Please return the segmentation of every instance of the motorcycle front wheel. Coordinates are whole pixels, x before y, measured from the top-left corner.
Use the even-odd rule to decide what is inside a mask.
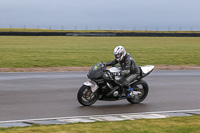
[[[78,98],[79,103],[85,106],[89,106],[93,104],[97,101],[99,97],[98,90],[96,92],[92,92],[90,87],[85,85],[83,85],[79,90],[77,96],[77,100]]]
[[[137,96],[132,97],[128,99],[127,99],[130,103],[135,104],[137,104],[141,102],[145,99],[148,94],[149,89],[148,84],[143,80],[141,80],[137,82],[131,85],[131,86],[133,89],[133,91],[136,91],[141,93]]]

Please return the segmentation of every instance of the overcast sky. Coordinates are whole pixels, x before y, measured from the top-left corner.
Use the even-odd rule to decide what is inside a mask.
[[[200,0],[0,0],[0,28],[9,28],[10,26],[18,28],[23,28],[25,24],[27,28],[44,28],[48,29],[50,24],[52,29],[61,29],[62,25],[66,29],[106,29],[108,30],[110,29],[117,30],[115,29],[132,30],[135,28],[137,30],[144,30],[146,26],[146,30],[168,30],[168,28],[171,30],[179,30],[180,27],[182,31],[183,30],[200,30]]]

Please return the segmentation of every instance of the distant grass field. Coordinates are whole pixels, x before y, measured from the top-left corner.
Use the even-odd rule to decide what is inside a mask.
[[[91,66],[95,64],[99,61],[105,62],[114,59],[113,53],[113,49],[118,45],[123,45],[126,49],[133,57],[138,65],[144,65],[149,64],[156,65],[160,64],[175,65],[200,65],[200,37],[82,37],[52,36],[0,36],[0,68],[15,68],[44,67],[49,67],[72,66]]]
[[[44,125],[42,126],[36,125],[28,127],[7,128],[0,128],[0,133],[199,133],[200,131],[200,115],[195,115],[197,116],[178,117],[174,117],[162,119],[145,119],[129,121],[104,122],[84,123],[71,124],[59,125]]]

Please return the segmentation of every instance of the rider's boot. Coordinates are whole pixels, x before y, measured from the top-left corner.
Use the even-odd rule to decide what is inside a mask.
[[[129,88],[127,90],[126,98],[128,99],[132,97],[133,95],[133,90],[130,85]]]

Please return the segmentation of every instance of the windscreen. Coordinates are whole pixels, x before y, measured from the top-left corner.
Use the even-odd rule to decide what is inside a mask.
[[[96,79],[101,77],[102,75],[103,77],[103,71],[105,68],[105,66],[100,62],[99,62],[91,68],[88,74],[88,78],[91,79]]]

